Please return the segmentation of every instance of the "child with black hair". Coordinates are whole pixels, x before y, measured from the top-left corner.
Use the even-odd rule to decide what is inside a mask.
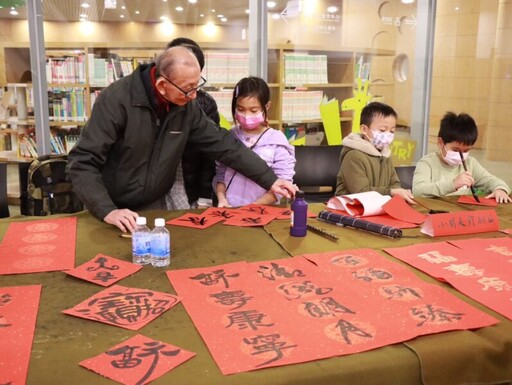
[[[493,198],[499,203],[512,202],[510,195],[511,189],[505,182],[490,173],[474,158],[468,155],[478,136],[478,131],[476,123],[470,115],[463,113],[458,115],[452,112],[447,112],[441,120],[438,136],[438,151],[427,155],[418,162],[415,169],[413,180],[413,192],[415,196],[436,197],[451,195],[471,195],[470,186],[487,194],[486,198]],[[464,169],[463,158],[467,170]]]
[[[278,177],[291,182],[294,174],[295,158],[294,146],[290,145],[285,135],[279,130],[275,130],[268,126],[268,114],[270,107],[270,91],[266,82],[260,78],[252,76],[241,79],[234,88],[231,108],[233,117],[236,124],[230,131],[236,138],[262,158]],[[278,203],[282,197],[264,189],[250,179],[241,174],[234,169],[219,163],[213,183],[217,196],[219,207],[237,207],[249,204],[273,204]]]
[[[376,191],[383,195],[400,196],[407,202],[411,204],[415,203],[411,191],[402,188],[399,179],[392,163],[390,146],[393,140],[396,127],[397,113],[391,106],[378,102],[372,102],[363,108],[361,115],[360,133],[352,133],[343,139],[343,148],[340,155],[340,167],[337,178],[336,196],[359,193],[370,191]]]

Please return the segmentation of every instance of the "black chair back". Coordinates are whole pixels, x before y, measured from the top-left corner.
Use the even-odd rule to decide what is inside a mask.
[[[5,218],[10,216],[8,201],[7,188],[7,162],[1,161],[0,164],[0,218]]]
[[[310,202],[325,202],[335,194],[337,175],[340,167],[339,158],[342,147],[342,145],[336,145],[332,146],[295,146],[295,153],[296,161],[294,182],[301,190],[307,187],[306,196],[306,200]],[[328,191],[317,191],[313,192],[313,190],[324,190],[316,187],[327,187]]]
[[[412,189],[413,175],[414,174],[415,166],[398,166],[394,168],[396,171],[401,184],[401,187],[405,189]]]

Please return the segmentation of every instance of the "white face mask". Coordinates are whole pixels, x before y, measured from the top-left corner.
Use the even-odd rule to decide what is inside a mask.
[[[390,132],[384,132],[372,130],[371,129],[372,135],[371,143],[378,149],[381,150],[386,147],[389,147],[392,142],[393,142],[394,138],[394,133]]]
[[[445,145],[446,156],[444,154],[443,159],[448,165],[453,166],[457,166],[462,164],[462,160],[460,156],[460,153],[457,151],[448,150]],[[466,153],[462,153],[464,161],[466,161],[467,158],[469,153],[465,152]]]

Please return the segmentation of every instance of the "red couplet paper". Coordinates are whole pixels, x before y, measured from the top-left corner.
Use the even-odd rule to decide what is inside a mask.
[[[433,237],[470,234],[499,231],[499,218],[494,210],[481,210],[477,211],[464,211],[442,214],[433,214],[428,216],[421,229],[421,232]]]
[[[31,352],[40,297],[41,289],[41,285],[27,286],[5,287],[0,288],[0,384],[25,384],[27,376],[30,356]]]
[[[512,240],[508,238],[489,238],[487,239],[474,239],[461,241],[420,244],[406,247],[385,249],[385,251],[397,258],[421,270],[435,278],[448,282],[458,290],[477,301],[512,320]]]
[[[360,352],[403,341],[422,335],[450,330],[469,329],[495,324],[497,320],[451,295],[439,286],[425,283],[406,268],[389,260],[371,249],[306,255],[302,257],[246,264],[242,262],[206,268],[168,271],[167,275],[176,291],[182,296],[184,305],[223,374],[228,374],[309,361],[329,357]]]
[[[131,330],[138,330],[175,305],[180,301],[180,298],[170,294],[158,292],[150,290],[124,287],[120,285],[115,285],[110,288],[104,290],[96,294],[88,299],[69,309],[63,311],[63,313],[116,326]]]
[[[414,223],[415,224],[420,224],[424,222],[427,216],[417,211],[413,208],[401,197],[397,195],[392,198],[384,204],[383,209],[386,213],[392,217],[401,221]]]
[[[505,229],[499,230],[502,232],[506,234],[508,234],[512,235],[512,228],[510,229]]]
[[[122,279],[140,270],[142,266],[101,254],[98,254],[91,260],[71,270],[66,271],[66,273],[75,277],[103,286],[109,286]]]
[[[210,216],[200,215],[189,213],[182,216],[166,222],[168,224],[178,226],[188,227],[198,229],[204,229],[224,220],[223,218]]]
[[[195,353],[187,351],[173,345],[151,339],[142,335],[135,335],[135,336],[113,347],[107,351],[97,356],[81,361],[80,365],[101,375],[123,384],[128,385],[143,385],[155,380],[184,362],[195,356]]]
[[[0,274],[13,274],[30,273],[52,271],[72,269],[74,267],[76,234],[76,217],[20,222],[10,223],[0,246]]]
[[[477,202],[473,196],[469,195],[462,195],[457,201],[458,203],[476,205],[487,206],[492,207],[496,207],[498,204],[495,199],[486,198],[482,197],[478,197],[480,202]]]
[[[223,224],[226,225],[244,227],[265,226],[276,218],[276,214],[260,214],[253,212],[244,212],[239,215],[233,217],[229,219],[225,220]]]

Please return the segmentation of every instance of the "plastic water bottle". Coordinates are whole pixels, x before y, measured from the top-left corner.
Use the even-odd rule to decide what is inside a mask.
[[[291,205],[291,220],[290,235],[297,237],[304,237],[307,232],[307,220],[308,204],[305,200],[305,196],[304,192],[299,190],[295,193],[295,198]]]
[[[165,220],[162,218],[156,218],[155,221],[155,227],[151,233],[151,264],[155,267],[164,267],[170,265],[170,235],[169,231],[165,227]]]
[[[132,253],[133,263],[144,265],[151,263],[150,245],[151,237],[151,233],[149,229],[146,225],[146,217],[136,217],[136,226],[132,234]]]

